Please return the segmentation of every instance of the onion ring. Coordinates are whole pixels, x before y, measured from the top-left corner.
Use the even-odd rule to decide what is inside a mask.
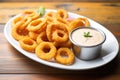
[[[55,57],[55,60],[59,63],[63,64],[68,65],[72,64],[74,61],[75,57],[73,53],[69,48],[66,48],[62,47],[64,48],[59,48]]]
[[[31,52],[35,52],[35,47],[36,49],[37,43],[35,41],[28,37],[26,37],[20,40],[19,41],[21,48],[22,48],[27,51]]]
[[[25,10],[22,14],[22,16],[26,16],[31,18],[33,20],[38,19],[40,16],[38,13],[32,10]]]
[[[54,42],[53,43],[56,47],[57,48],[63,47],[72,48],[72,44],[70,40],[68,38],[68,41],[62,43]]]
[[[70,32],[75,28],[82,26],[84,26],[84,24],[82,20],[80,19],[82,18],[78,18],[74,20],[70,23],[69,29],[69,33]]]
[[[36,48],[35,52],[38,57],[44,60],[48,60],[48,61],[55,57],[56,51],[56,47],[50,42],[41,42]]]
[[[54,21],[54,20],[57,16],[56,12],[48,12],[45,16],[45,17],[47,20],[47,22],[48,24]]]
[[[66,47],[71,48],[72,46],[72,44],[70,40],[67,41],[63,43],[57,45],[61,46],[59,47]]]
[[[54,18],[58,15],[54,12],[48,12],[45,16],[45,17],[49,17]]]
[[[49,24],[53,22],[54,20],[54,18],[48,16],[44,17],[47,19],[47,24]]]
[[[16,18],[15,18],[12,23],[13,28],[15,26],[19,26],[20,31],[21,30],[25,29],[30,22],[31,20],[31,18],[27,17],[20,16]]]
[[[69,22],[67,20],[60,17],[57,17],[53,20],[64,24],[67,24],[65,25],[69,26]]]
[[[61,24],[57,22],[55,23],[55,22],[47,25],[49,26],[47,26],[46,31],[47,37],[49,41],[53,41],[52,39],[53,35],[52,37],[54,31],[57,30],[61,30],[68,34],[68,32],[67,28],[65,24]]]
[[[39,34],[40,33],[34,32],[29,31],[29,34],[28,34],[30,38],[33,38],[31,39],[36,40]]]
[[[29,31],[33,31],[33,32],[41,29],[42,30],[43,29],[45,25],[47,20],[45,19],[37,19],[35,20],[34,20],[29,24],[27,28]]]
[[[53,35],[52,40],[59,43],[66,42],[68,39],[68,33],[63,32],[65,31],[60,30],[56,30],[54,31],[52,37]]]
[[[41,32],[38,36],[36,40],[37,43],[39,44],[44,41],[47,42],[48,41],[47,36],[45,31],[43,32]]]
[[[79,18],[83,21],[84,25],[84,26],[89,27],[90,25],[90,24],[87,18]]]
[[[39,29],[39,30],[34,32],[30,31],[29,32],[29,37],[35,40],[37,39],[38,35],[39,35],[43,32],[47,30],[46,29],[47,24],[46,24]]]
[[[60,10],[57,10],[57,14],[60,15],[58,16],[64,19],[68,18],[68,14],[66,10],[62,9],[58,9]]]
[[[28,36],[28,30],[24,29],[23,30],[19,30],[19,26],[14,26],[13,28],[12,26],[12,30],[11,33],[14,39],[19,40],[27,36]]]

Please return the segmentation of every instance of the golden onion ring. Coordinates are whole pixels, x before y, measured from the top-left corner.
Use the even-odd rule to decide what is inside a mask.
[[[11,33],[14,39],[19,40],[27,36],[28,36],[28,30],[25,29],[21,30],[20,31],[19,26],[14,26],[13,28],[12,26],[12,30]]]
[[[71,48],[72,46],[72,44],[70,40],[69,40],[65,42],[60,44],[59,43],[57,44],[61,47],[66,47]]]
[[[54,12],[48,12],[45,16],[45,17],[54,18],[58,15]]]
[[[29,31],[29,34],[28,34],[31,39],[36,40],[39,34],[39,33]]]
[[[68,27],[70,33],[74,28],[80,27],[85,25],[84,24],[82,20],[80,19],[82,18],[78,18],[74,20],[70,23],[69,29]]]
[[[53,43],[49,42],[41,42],[36,48],[35,52],[38,57],[44,60],[48,60],[49,61],[55,57],[56,53],[56,50],[57,52],[55,45],[54,47]]]
[[[68,33],[67,33],[62,30],[56,30],[54,31],[52,37],[53,35],[52,40],[59,43],[61,43],[66,42],[68,39]]]
[[[48,25],[46,29],[46,31],[47,37],[49,41],[53,41],[52,39],[53,35],[52,37],[54,31],[57,30],[61,30],[68,34],[68,32],[67,28],[65,24],[62,24],[57,22],[55,23],[56,22],[49,24]]]
[[[46,19],[37,19],[35,20],[34,20],[29,24],[27,28],[29,31],[34,31],[32,32],[37,31],[41,29],[42,31],[44,27],[45,24],[46,26]]]
[[[12,23],[13,28],[15,26],[19,26],[20,31],[21,30],[25,29],[30,22],[31,22],[31,18],[27,17],[20,16],[16,18],[15,18]]]
[[[39,44],[44,41],[47,42],[48,41],[47,36],[45,31],[43,32],[41,32],[38,36],[36,40],[37,43]]]
[[[54,18],[55,23],[56,21],[67,25],[68,26],[69,26],[69,22],[65,19],[62,19],[61,17],[58,17]]]
[[[83,21],[84,25],[84,26],[89,27],[90,25],[90,24],[87,18],[79,18]]]
[[[75,57],[72,51],[68,48],[59,48],[57,51],[57,53],[55,59],[57,62],[62,64],[69,65],[73,63],[75,58]]]
[[[60,10],[57,10],[57,14],[60,15],[58,16],[64,19],[68,18],[68,14],[66,10],[62,9],[58,9]]]
[[[31,52],[35,52],[35,47],[36,49],[37,43],[35,41],[28,37],[25,37],[19,40],[19,41],[21,48],[22,48],[27,51]]]
[[[36,12],[32,10],[25,10],[22,14],[22,16],[26,16],[31,18],[33,20],[40,18],[40,15]]]

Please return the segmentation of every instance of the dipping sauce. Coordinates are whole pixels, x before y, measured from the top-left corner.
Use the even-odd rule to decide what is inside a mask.
[[[81,46],[94,46],[100,44],[104,41],[104,37],[103,34],[99,31],[95,29],[89,28],[78,28],[80,29],[76,29],[72,32],[71,37],[73,41],[77,44]]]
[[[85,60],[92,60],[96,58],[100,55],[102,47],[102,44],[105,42],[106,38],[105,33],[102,31],[101,30],[90,27],[80,27],[82,28],[77,28],[75,29],[71,32],[69,37],[71,41],[73,44],[73,49],[72,47],[74,54],[75,52],[75,56],[80,59]]]

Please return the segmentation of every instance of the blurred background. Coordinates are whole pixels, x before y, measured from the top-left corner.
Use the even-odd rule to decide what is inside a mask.
[[[57,1],[62,2],[73,2],[71,1],[78,2],[119,2],[120,0],[0,0],[0,2],[59,2]]]

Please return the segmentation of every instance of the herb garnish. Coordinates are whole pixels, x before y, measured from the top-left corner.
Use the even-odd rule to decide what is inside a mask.
[[[41,6],[42,7],[39,7],[37,11],[40,15],[42,17],[45,13],[45,7]]]
[[[84,37],[89,38],[87,37],[92,37],[92,35],[90,35],[90,32],[84,32]]]

